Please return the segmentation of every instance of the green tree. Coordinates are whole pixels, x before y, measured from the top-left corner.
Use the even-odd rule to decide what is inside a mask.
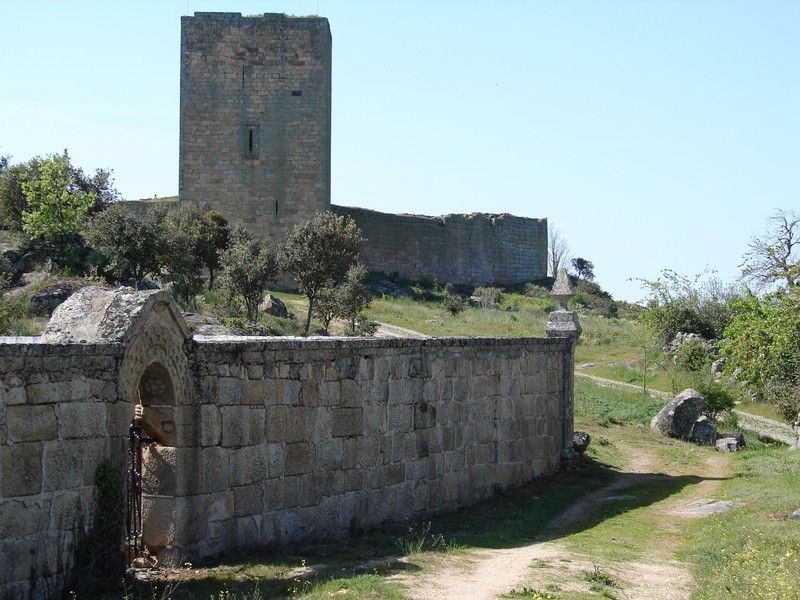
[[[123,203],[117,203],[94,216],[86,231],[87,239],[92,247],[103,255],[108,260],[108,270],[120,281],[129,276],[134,278],[136,289],[147,275],[155,275],[160,272],[165,251],[164,212],[160,210],[149,211],[142,216],[135,214]]]
[[[23,228],[23,215],[29,208],[22,187],[24,181],[34,179],[37,175],[41,159],[35,158],[25,163],[7,165],[0,175],[0,225],[12,230],[21,232]]]
[[[642,279],[637,280],[649,291],[647,307],[642,316],[643,321],[662,344],[668,344],[678,332],[696,333],[707,339],[720,338],[731,317],[731,302],[742,293],[737,285],[724,285],[717,279],[712,277],[704,280],[704,273],[690,278],[666,268],[657,280],[653,281]]]
[[[70,168],[67,152],[62,155],[54,155],[44,159],[39,166],[37,178],[26,173],[21,185],[28,207],[22,216],[23,230],[27,235],[53,243],[58,243],[80,232],[96,200],[93,194],[80,191],[73,173]]]
[[[209,271],[209,289],[214,287],[215,272],[219,267],[219,260],[220,252],[228,246],[230,234],[227,220],[217,211],[211,210],[203,213],[199,226],[199,253],[203,264]]]
[[[200,276],[203,264],[201,252],[203,241],[201,224],[203,220],[203,211],[193,205],[183,205],[178,208],[170,211],[166,215],[164,222],[163,263],[165,279],[172,283],[173,294],[186,302],[203,288]]]
[[[325,287],[334,287],[344,280],[349,268],[357,261],[359,249],[364,239],[354,220],[328,212],[321,212],[309,220],[294,227],[287,237],[283,246],[281,260],[284,269],[292,275],[299,289],[307,296],[309,304],[304,329],[304,335],[308,334],[311,318],[319,294]]]
[[[361,264],[354,264],[348,270],[344,282],[337,287],[336,296],[337,315],[347,321],[350,335],[356,335],[358,321],[363,319],[363,311],[368,308],[372,300],[372,294],[368,286],[364,283],[367,273],[366,267]]]
[[[725,332],[725,339],[722,344],[722,352],[728,359],[727,369],[738,371],[738,378],[747,383],[760,398],[776,404],[787,417],[796,415],[800,409],[800,289],[796,286],[790,290],[782,290],[762,298],[750,294],[733,302],[733,316]]]
[[[337,294],[337,288],[323,288],[318,294],[314,308],[314,316],[322,323],[325,334],[329,333],[330,324],[337,315],[340,309]]]
[[[252,235],[243,228],[236,228],[232,234],[228,248],[222,252],[220,257],[221,281],[224,289],[233,296],[241,299],[245,307],[248,320],[255,321],[257,317],[258,308],[269,281],[273,279],[277,271],[277,262],[275,254],[261,241],[254,239]]]
[[[594,273],[593,272],[594,266],[593,262],[583,258],[578,257],[571,260],[571,264],[579,278],[589,281],[593,281],[594,277]]]

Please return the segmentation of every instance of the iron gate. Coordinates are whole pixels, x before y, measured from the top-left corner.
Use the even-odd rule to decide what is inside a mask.
[[[143,446],[155,441],[144,435],[142,423],[142,406],[137,404],[135,416],[129,428],[129,445],[127,487],[127,516],[126,523],[127,537],[126,542],[128,562],[132,563],[134,559],[144,554],[144,546],[142,540],[142,470]]]

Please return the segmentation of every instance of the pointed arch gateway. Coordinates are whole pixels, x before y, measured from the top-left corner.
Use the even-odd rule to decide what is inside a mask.
[[[130,560],[143,557],[149,560],[155,558],[160,564],[175,564],[179,561],[178,550],[181,532],[176,518],[180,496],[188,491],[188,479],[193,470],[188,465],[193,462],[193,446],[196,415],[191,403],[192,389],[188,368],[187,347],[189,333],[173,300],[165,294],[158,294],[145,310],[139,312],[139,319],[128,340],[120,374],[119,385],[122,399],[132,405],[129,437],[127,545]]]

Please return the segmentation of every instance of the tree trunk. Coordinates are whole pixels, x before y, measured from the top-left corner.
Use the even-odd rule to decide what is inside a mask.
[[[314,298],[309,297],[309,302],[306,320],[304,330],[304,336],[308,336],[312,314],[314,302]]]

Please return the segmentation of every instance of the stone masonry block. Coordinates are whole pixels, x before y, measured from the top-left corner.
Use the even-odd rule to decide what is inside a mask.
[[[160,549],[174,544],[176,540],[176,499],[171,497],[145,496],[142,503],[142,538],[145,545],[152,549]]]
[[[269,442],[280,442],[286,440],[287,418],[288,407],[281,405],[276,406],[268,406],[265,412],[266,428],[266,440]]]
[[[19,405],[17,406],[8,406],[6,410],[6,418],[8,430],[8,439],[13,442],[42,441],[56,439],[58,435],[58,424],[56,419],[54,405]]]
[[[255,379],[243,380],[243,386],[241,399],[241,403],[251,405],[263,405],[268,401],[274,387],[271,380]]]
[[[50,502],[47,498],[33,497],[7,500],[0,500],[0,539],[28,536],[47,529],[49,524]]]
[[[316,407],[320,405],[320,395],[319,382],[317,381],[307,380],[302,382],[301,397],[301,405],[308,407]]]
[[[230,485],[236,486],[249,485],[263,481],[268,470],[266,445],[262,445],[249,446],[231,451],[230,458]]]
[[[76,402],[74,403],[64,403],[59,405],[57,410],[60,433],[62,439],[80,438],[103,437],[107,430],[107,404],[102,402]]]
[[[332,435],[335,437],[349,437],[362,435],[363,431],[363,410],[360,408],[339,408],[333,409],[332,418]]]
[[[43,491],[52,491],[77,488],[86,485],[94,485],[95,471],[98,465],[108,458],[107,439],[78,439],[76,440],[50,441],[43,444]]]
[[[287,444],[284,471],[286,476],[308,473],[313,469],[315,458],[315,446],[307,442],[300,442],[298,443]]]
[[[265,412],[263,408],[247,406],[224,406],[220,408],[222,419],[222,447],[239,447],[262,443],[265,438],[264,428],[265,424]]]
[[[235,516],[239,517],[251,515],[260,515],[264,510],[264,500],[263,485],[260,483],[257,484],[237,487],[233,489],[234,495],[234,512]]]
[[[222,429],[222,416],[219,408],[214,405],[202,405],[200,408],[200,442],[203,447],[218,445],[221,441]]]
[[[361,393],[361,387],[359,383],[351,379],[345,379],[340,382],[340,406],[347,407],[358,407],[363,405],[363,399]]]
[[[242,380],[234,377],[220,377],[217,382],[217,388],[216,392],[217,404],[221,406],[239,404],[242,397]]]
[[[38,442],[29,442],[0,447],[0,462],[2,466],[0,473],[0,496],[7,498],[37,494],[42,490],[42,444]]]
[[[275,443],[271,443],[266,445],[267,451],[268,473],[268,478],[274,478],[283,476],[284,472],[285,456],[285,452],[283,444]]]

